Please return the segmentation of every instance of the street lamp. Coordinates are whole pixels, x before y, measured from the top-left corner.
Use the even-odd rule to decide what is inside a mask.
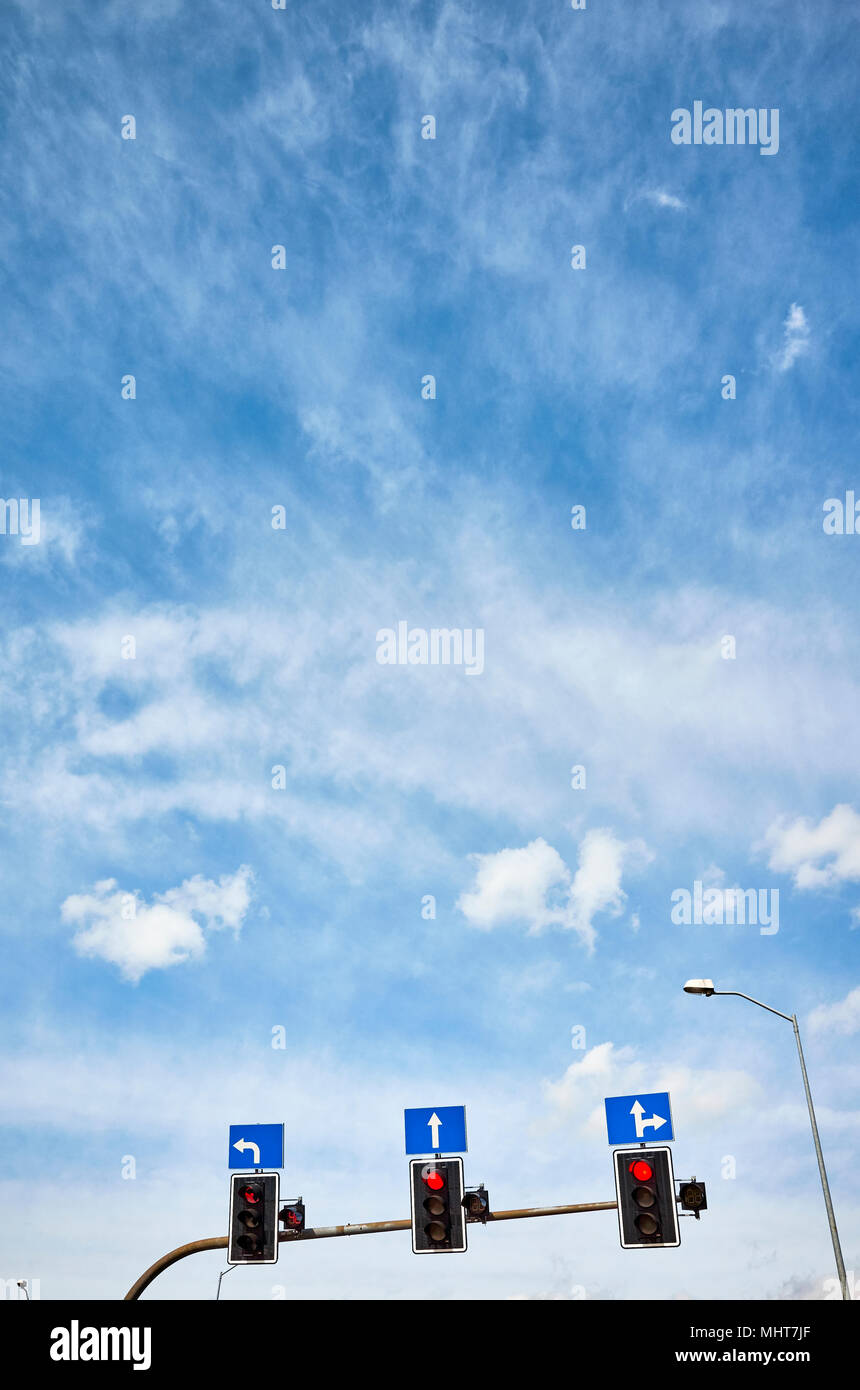
[[[683,987],[685,992],[702,996],[723,995],[743,998],[792,1023],[797,1047],[822,1187],[843,1299],[850,1301],[845,1269],[817,1126],[796,1015],[787,1015],[745,994],[735,991],[717,991],[711,979],[690,979]]]

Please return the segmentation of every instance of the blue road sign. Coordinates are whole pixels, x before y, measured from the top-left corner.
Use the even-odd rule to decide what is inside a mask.
[[[284,1162],[284,1124],[252,1124],[248,1125],[230,1125],[229,1130],[228,1167],[232,1169],[249,1169],[253,1168],[282,1169]]]
[[[467,1149],[465,1106],[414,1109],[405,1109],[406,1154],[465,1153]]]
[[[674,1134],[669,1092],[655,1093],[639,1093],[634,1095],[606,1098],[605,1105],[608,1139],[610,1146],[657,1140],[663,1142],[674,1140]]]

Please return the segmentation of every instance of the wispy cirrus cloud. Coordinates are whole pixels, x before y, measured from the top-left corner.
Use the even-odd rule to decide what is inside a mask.
[[[811,341],[811,331],[803,306],[792,302],[783,325],[783,343],[775,359],[778,372],[785,372],[789,371],[799,358],[809,353]]]
[[[688,207],[687,202],[682,198],[663,189],[643,189],[629,195],[625,200],[625,210],[637,202],[644,201],[657,208],[678,211],[685,211]]]
[[[721,632],[721,595],[679,589],[665,606],[594,597],[585,616],[546,602],[539,583],[517,573],[504,546],[486,539],[470,564],[470,534],[452,526],[437,547],[434,598],[420,599],[420,566],[338,556],[335,544],[313,552],[288,542],[305,563],[302,606],[294,604],[291,582],[272,574],[267,607],[248,593],[248,577],[237,571],[238,598],[228,604],[108,604],[80,620],[19,629],[0,655],[0,703],[7,716],[6,753],[0,788],[19,814],[91,825],[112,837],[149,818],[184,812],[205,822],[262,821],[309,839],[328,855],[365,868],[403,832],[439,852],[439,836],[419,798],[481,814],[490,804],[524,829],[529,844],[548,821],[571,814],[567,749],[556,734],[573,718],[592,768],[602,768],[597,791],[588,790],[592,826],[642,816],[655,828],[737,823],[748,842],[761,835],[761,808],[751,811],[747,790],[751,767],[765,768],[794,787],[794,796],[850,766],[851,746],[834,737],[834,727],[856,707],[858,686],[847,658],[850,635],[827,625],[827,615],[736,603],[732,623],[743,636],[742,657],[766,644],[768,661],[721,662],[715,634]],[[445,670],[386,668],[376,664],[374,634],[393,609],[430,628],[441,611],[486,628],[494,655],[464,710]],[[392,796],[414,798],[409,826],[394,826],[385,812]],[[488,728],[511,750],[505,765],[485,755]],[[815,662],[797,663],[800,641],[819,654]],[[272,767],[286,768],[284,789],[272,789]],[[135,637],[136,659],[123,660],[123,638]],[[774,796],[764,809],[773,819],[781,804]]]

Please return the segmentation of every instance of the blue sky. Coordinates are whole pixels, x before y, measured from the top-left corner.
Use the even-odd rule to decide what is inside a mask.
[[[678,1175],[706,1178],[711,1210],[644,1273],[607,1214],[479,1230],[465,1259],[415,1267],[407,1239],[322,1243],[226,1281],[223,1297],[415,1297],[825,1297],[833,1263],[790,1029],[739,1001],[688,999],[682,981],[705,974],[800,1016],[848,1268],[860,1269],[860,1213],[852,1178],[859,1125],[860,913],[857,536],[825,534],[823,503],[856,487],[856,18],[844,4],[702,4],[372,3],[82,3],[6,0],[1,111],[3,498],[40,498],[40,541],[0,534],[4,972],[0,1202],[8,1235],[0,1277],[40,1279],[42,1297],[116,1297],[167,1247],[226,1229],[228,1123],[286,1121],[288,1194],[303,1193],[310,1223],[396,1218],[408,1211],[403,1106],[467,1103],[470,1181],[486,1180],[496,1207],[612,1198],[603,1096],[672,1088]],[[779,930],[672,922],[672,893],[694,885],[779,891]],[[376,634],[398,624],[484,631],[485,667],[379,664]],[[672,115],[704,106],[779,109],[780,147],[672,144]],[[35,1163],[58,1195],[21,1234],[10,1220],[21,1171]],[[220,1263],[215,1255],[184,1262],[163,1278],[162,1297],[211,1297]],[[179,1211],[171,1194],[182,1171],[195,1177]]]

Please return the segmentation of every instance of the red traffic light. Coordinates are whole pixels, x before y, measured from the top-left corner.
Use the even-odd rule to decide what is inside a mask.
[[[272,1264],[278,1259],[277,1205],[279,1190],[279,1174],[237,1175],[231,1176],[229,1225],[227,1249],[227,1263],[231,1266],[248,1263]]]
[[[444,1158],[435,1156],[410,1160],[409,1164],[412,1247],[414,1253],[462,1253],[467,1249],[466,1230],[467,1219],[464,1204],[463,1158]]]
[[[616,1150],[613,1157],[620,1241],[623,1249],[662,1248],[675,1248],[681,1244],[676,1203],[671,1149],[667,1146],[639,1149]]]

